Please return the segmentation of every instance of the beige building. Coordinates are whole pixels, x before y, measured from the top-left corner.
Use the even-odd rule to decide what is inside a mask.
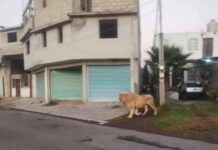
[[[28,72],[24,70],[23,49],[22,43],[19,41],[22,27],[15,27],[11,28],[1,28],[0,31],[0,83],[0,96],[3,97],[3,96],[8,97],[29,97],[31,96],[30,85],[30,76]]]
[[[21,33],[21,41],[23,41],[25,69],[31,72],[32,84],[32,97],[45,98],[48,103],[51,100],[81,100],[106,101],[117,100],[119,92],[130,91],[137,92],[139,85],[139,75],[140,57],[138,4],[138,0],[30,0],[23,14],[23,29]]]

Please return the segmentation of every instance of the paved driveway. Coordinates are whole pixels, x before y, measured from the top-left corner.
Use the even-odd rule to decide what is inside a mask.
[[[55,117],[39,114],[19,111],[7,110],[0,110],[0,149],[3,150],[218,150],[218,145],[202,142],[169,137],[150,134],[142,133],[138,132],[107,127],[103,126],[84,123],[72,120]]]

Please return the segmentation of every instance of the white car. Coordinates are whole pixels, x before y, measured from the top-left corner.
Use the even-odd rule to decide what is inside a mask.
[[[186,82],[188,83],[184,83],[181,87],[179,93],[179,99],[181,100],[189,98],[187,97],[194,98],[200,98],[204,96],[205,94],[205,92],[203,84],[199,82]]]

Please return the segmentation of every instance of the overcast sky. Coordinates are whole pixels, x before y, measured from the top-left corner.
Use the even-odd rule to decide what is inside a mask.
[[[206,30],[206,24],[210,21],[208,20],[214,19],[218,20],[218,0],[163,0],[163,18],[164,32],[199,32],[202,30]],[[145,50],[149,48],[152,44],[154,31],[155,13],[156,5],[156,0],[150,1],[152,0],[141,0],[141,10],[142,28],[141,33],[142,31],[142,41],[143,55],[145,55]],[[15,26],[20,25],[21,21],[22,8],[24,8],[26,4],[22,4],[28,0],[0,0],[0,25],[5,26]]]

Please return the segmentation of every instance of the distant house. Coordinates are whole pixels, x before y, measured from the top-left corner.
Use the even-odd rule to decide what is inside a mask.
[[[30,85],[30,73],[24,70],[23,49],[22,43],[19,41],[22,27],[14,27],[12,28],[4,28],[0,29],[0,96],[3,97],[29,97],[31,96]]]
[[[24,62],[25,69],[31,73],[31,95],[36,98],[43,98],[48,102],[51,100],[73,100],[112,101],[117,100],[119,92],[127,91],[138,92],[139,83],[140,51],[139,41],[138,6],[138,0],[57,0],[30,0],[23,14],[23,26],[19,39],[23,42]]]
[[[184,54],[192,53],[192,55],[188,58],[194,63],[186,65],[187,71],[184,72],[184,78],[185,82],[190,81],[201,81],[201,77],[206,75],[205,74],[205,70],[201,67],[202,62],[206,63],[208,63],[204,60],[209,59],[213,60],[214,64],[213,66],[214,66],[212,70],[217,70],[216,63],[216,59],[218,56],[218,24],[215,20],[211,20],[208,24],[207,27],[207,31],[205,32],[194,32],[174,33],[165,33],[164,36],[164,44],[167,45],[173,45],[178,46],[182,48]],[[217,73],[212,73],[212,76],[209,76],[209,77],[214,86],[215,81],[217,82],[218,76],[218,71],[216,71]],[[217,74],[216,77],[213,75]],[[217,88],[218,88],[218,84],[217,84]]]

